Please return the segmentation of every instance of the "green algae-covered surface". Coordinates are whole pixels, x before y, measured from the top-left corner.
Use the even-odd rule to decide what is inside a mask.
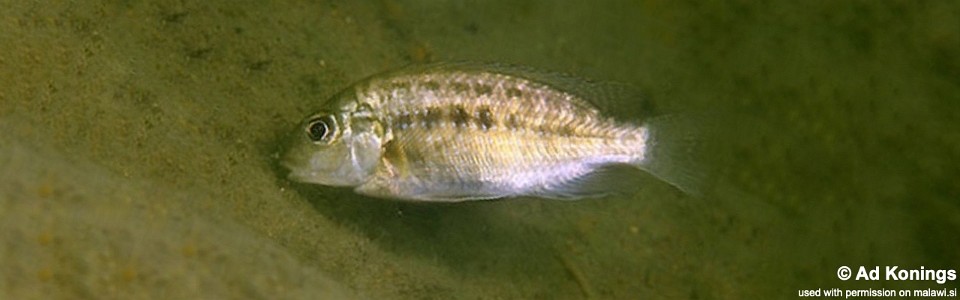
[[[3,1],[0,11],[0,298],[183,299],[203,298],[320,299],[630,299],[645,298],[746,299],[795,298],[804,289],[955,289],[960,281],[838,280],[838,267],[960,270],[960,27],[960,6],[954,1],[804,1],[792,2],[546,1]],[[520,199],[454,204],[419,204],[367,198],[347,190],[295,184],[286,180],[276,161],[284,136],[330,96],[363,77],[412,63],[465,60],[516,64],[638,86],[661,113],[705,119],[697,168],[705,177],[702,196],[688,196],[646,174],[637,174],[638,189],[606,198],[575,201]]]

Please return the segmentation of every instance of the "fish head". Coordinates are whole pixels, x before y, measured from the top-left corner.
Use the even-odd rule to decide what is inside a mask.
[[[369,107],[351,101],[334,110],[325,110],[312,115],[303,120],[290,138],[290,144],[280,163],[290,171],[288,176],[291,180],[330,186],[357,186],[367,181],[379,164],[382,155],[383,133],[381,122],[373,116]]]

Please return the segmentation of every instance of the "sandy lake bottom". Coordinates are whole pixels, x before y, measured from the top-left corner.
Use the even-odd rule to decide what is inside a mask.
[[[739,2],[607,1],[589,5],[554,1],[199,1],[3,1],[0,5],[0,265],[0,298],[179,299],[257,298],[262,299],[639,299],[793,299],[803,289],[933,289],[957,287],[957,282],[838,280],[840,266],[899,266],[904,269],[960,269],[960,105],[960,6],[955,1],[750,3]],[[513,63],[638,86],[659,113],[712,117],[700,171],[708,175],[699,198],[686,195],[650,176],[637,173],[638,190],[608,198],[571,201],[520,199],[453,204],[418,204],[366,198],[347,190],[290,183],[276,161],[285,135],[336,92],[367,76],[412,63],[455,60]],[[638,102],[623,102],[624,111],[639,106]]]

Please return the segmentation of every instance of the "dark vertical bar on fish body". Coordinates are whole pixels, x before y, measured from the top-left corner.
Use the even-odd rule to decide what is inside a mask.
[[[494,122],[489,106],[482,106],[478,108],[478,115],[477,119],[479,128],[485,131],[489,129],[493,126]]]

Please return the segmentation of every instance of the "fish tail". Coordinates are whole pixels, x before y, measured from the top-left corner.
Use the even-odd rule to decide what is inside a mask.
[[[702,141],[698,134],[701,126],[689,118],[671,115],[658,117],[648,120],[642,128],[645,132],[643,155],[633,164],[637,167],[674,186],[687,194],[695,196],[701,196],[705,175],[701,161],[702,155]]]

